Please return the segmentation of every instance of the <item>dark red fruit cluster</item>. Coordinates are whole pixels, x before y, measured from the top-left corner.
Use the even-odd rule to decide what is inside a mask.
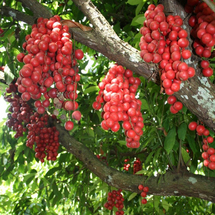
[[[215,44],[215,14],[209,6],[204,2],[202,2],[198,0],[188,0],[184,10],[188,13],[193,13],[193,14],[189,19],[189,24],[192,28],[191,33],[191,35],[195,40],[193,44],[196,54],[202,57],[208,58],[211,56],[211,52],[212,48]]]
[[[138,187],[138,188],[141,192],[141,197],[143,197],[143,199],[141,201],[142,204],[146,204],[147,203],[147,199],[145,198],[147,195],[147,191],[148,193],[149,189],[146,185],[145,188],[141,183]]]
[[[167,100],[167,103],[171,105],[170,108],[170,112],[174,114],[178,113],[178,111],[179,111],[183,108],[183,104],[179,101],[177,101],[176,97],[172,95],[170,95]]]
[[[112,210],[114,206],[119,210],[114,214],[118,215],[122,215],[124,214],[124,210],[123,212],[122,210],[124,206],[123,201],[124,203],[124,199],[121,193],[122,191],[120,188],[118,191],[114,190],[113,191],[108,193],[107,201],[104,205],[104,207],[108,209],[108,210]]]
[[[35,157],[39,159],[41,162],[45,162],[44,161],[45,156],[47,160],[52,160],[52,161],[56,160],[57,154],[58,156],[57,150],[58,152],[59,143],[58,138],[59,140],[59,131],[57,131],[56,127],[49,127],[48,124],[48,116],[46,113],[44,116],[40,116],[39,113],[35,112],[30,118],[30,122],[31,123],[27,124],[28,132],[26,146],[30,148],[33,148],[34,144],[36,144],[35,151],[36,152]]]
[[[142,170],[142,163],[139,158],[136,158],[135,162],[134,160],[133,169],[133,174],[134,174],[139,171]]]
[[[143,133],[143,129],[144,125],[141,110],[141,101],[135,98],[136,91],[141,82],[139,78],[133,77],[133,73],[130,69],[125,69],[119,65],[114,65],[108,72],[104,79],[99,84],[100,89],[99,94],[96,98],[96,100],[93,104],[93,108],[96,110],[103,109],[102,116],[104,120],[102,121],[101,125],[104,130],[109,130],[110,128],[113,132],[117,132],[120,128],[119,122],[123,120],[122,127],[124,128],[126,137],[126,146],[130,148],[138,148],[140,145],[139,141],[140,137]],[[103,102],[103,107],[101,106]]]
[[[213,143],[214,139],[212,136],[209,136],[210,133],[208,129],[207,129],[202,125],[198,125],[197,122],[193,122],[195,121],[189,123],[188,128],[192,131],[194,131],[195,130],[199,136],[204,136],[203,141],[203,145],[202,147],[204,151],[202,154],[202,158],[204,159],[203,165],[207,167],[212,170],[215,170],[215,149],[211,147],[209,147],[209,144]]]
[[[3,37],[4,36],[3,32],[4,34],[4,31],[1,27],[0,29],[0,37]]]
[[[18,91],[22,94],[21,98],[25,101],[32,99],[36,100],[35,106],[39,114],[43,114],[50,104],[51,99],[55,99],[55,105],[59,108],[63,108],[68,111],[75,111],[78,107],[78,103],[75,101],[78,96],[76,91],[77,89],[77,83],[80,79],[78,72],[77,60],[83,59],[83,52],[79,49],[74,51],[70,33],[67,25],[62,25],[60,21],[60,17],[57,15],[49,19],[43,18],[38,18],[37,23],[32,26],[32,32],[26,36],[26,42],[24,42],[22,47],[28,54],[21,53],[17,55],[17,59],[25,64],[19,72],[19,77],[17,81],[18,85]],[[70,121],[65,124],[65,128],[70,131],[73,127],[73,122]],[[74,118],[80,118],[80,116]]]
[[[202,69],[202,73],[205,77],[209,77],[213,75],[213,69],[209,67],[210,65],[209,61],[205,60],[202,60],[200,66],[201,64]]]
[[[141,51],[140,55],[145,62],[159,63],[159,67],[161,71],[161,75],[162,85],[164,87],[166,95],[171,95],[175,92],[179,91],[180,87],[181,81],[185,81],[195,75],[195,69],[189,66],[184,62],[181,61],[184,59],[188,59],[192,56],[190,50],[185,49],[190,44],[187,38],[188,34],[187,31],[182,28],[183,22],[180,16],[169,15],[166,17],[163,11],[164,10],[164,6],[160,4],[156,6],[151,3],[145,13],[146,20],[144,22],[144,26],[140,29],[140,33],[144,36],[142,36],[139,44]]]
[[[123,170],[128,171],[129,171],[129,169],[131,165],[128,163],[127,162],[131,160],[129,159],[125,159],[124,161],[124,165]]]
[[[13,81],[6,90],[6,93],[4,97],[5,100],[10,103],[11,106],[10,106],[8,110],[11,113],[8,113],[8,119],[6,123],[6,124],[8,127],[13,129],[17,133],[13,136],[16,138],[23,136],[23,132],[26,132],[27,130],[25,126],[30,120],[30,116],[32,115],[33,111],[31,107],[24,101],[22,99],[18,93],[17,88],[17,84],[16,86],[15,81]]]

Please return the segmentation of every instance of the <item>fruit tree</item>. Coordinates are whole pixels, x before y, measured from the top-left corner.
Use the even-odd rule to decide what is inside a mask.
[[[2,185],[0,195],[0,214],[117,214],[215,214],[215,143],[214,139],[215,129],[215,77],[213,73],[215,66],[215,3],[210,0],[167,1],[119,0],[102,1],[90,0],[41,1],[31,0],[2,0],[0,34],[0,78],[1,94],[8,104],[7,117],[1,123],[0,137],[2,143],[0,149],[0,180]]]

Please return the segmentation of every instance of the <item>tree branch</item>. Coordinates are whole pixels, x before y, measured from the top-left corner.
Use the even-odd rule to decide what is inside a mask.
[[[35,0],[18,0],[22,3],[23,7],[26,7],[32,11],[34,15],[34,18],[43,17],[49,18],[53,15],[50,10],[37,1]]]
[[[121,172],[106,165],[99,160],[86,146],[81,143],[77,141],[63,128],[60,125],[56,124],[57,129],[60,133],[59,138],[61,145],[65,147],[67,151],[73,154],[78,159],[83,162],[90,171],[91,171],[103,181],[109,185],[118,188],[128,191],[139,193],[138,186],[139,184],[143,184],[150,187],[149,194],[155,195],[186,196],[195,197],[203,199],[210,201],[215,202],[214,190],[215,188],[215,178],[212,178],[199,175],[195,175],[187,172],[167,172],[166,174],[159,177],[155,177],[153,176],[149,178],[145,177],[146,176],[133,175],[126,173]],[[160,181],[158,184],[158,180]]]
[[[35,24],[34,23],[34,18],[31,16],[26,14],[14,9],[10,8],[11,7],[2,6],[0,10],[0,13],[4,15],[5,16],[11,17],[15,20],[20,21],[22,21],[31,25]]]

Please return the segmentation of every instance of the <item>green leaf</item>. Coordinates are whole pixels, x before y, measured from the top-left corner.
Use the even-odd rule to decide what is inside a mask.
[[[145,99],[141,99],[142,105],[141,106],[141,110],[148,110],[149,108],[148,103]]]
[[[154,156],[153,157],[153,164],[155,167],[156,163],[159,163],[155,161],[158,161],[158,158],[160,154],[160,152],[162,148],[161,147],[157,149]]]
[[[55,173],[56,173],[57,170],[62,169],[59,167],[55,167],[51,169],[46,173],[46,176],[49,176]]]
[[[186,137],[188,141],[188,143],[190,147],[193,152],[193,153],[197,153],[198,151],[196,145],[197,144],[194,138],[188,134]]]
[[[159,196],[153,196],[153,201],[155,210],[159,213],[159,210],[160,198]]]
[[[172,206],[166,201],[167,200],[162,199],[162,207],[167,211],[170,209],[168,208]]]
[[[96,91],[100,90],[99,89],[99,87],[97,86],[92,86],[84,90],[84,94],[90,93]]]
[[[187,151],[183,148],[181,148],[181,152],[184,163],[187,164],[187,163],[190,159],[189,153],[187,153]],[[189,165],[189,164],[188,163],[188,165]]]
[[[145,18],[144,14],[140,14],[135,17],[133,19],[131,23],[131,26],[142,25],[143,25],[143,21],[144,22],[146,18]]]
[[[95,133],[94,135],[94,130],[92,128],[88,127],[87,129],[86,127],[87,134],[88,132],[89,136],[94,137]]]
[[[135,174],[139,175],[147,173],[146,172],[146,170],[141,170],[135,173]]]
[[[179,139],[184,140],[185,140],[187,129],[187,124],[185,123],[183,123],[179,126],[178,131],[178,135]]]
[[[141,0],[129,0],[125,3],[132,5],[137,5],[141,3],[143,1]]]
[[[142,2],[140,3],[139,3],[135,11],[135,15],[138,15],[145,3],[146,2]]]
[[[121,145],[126,145],[126,141],[122,140],[120,140],[116,142],[119,143]]]
[[[164,148],[167,152],[167,154],[169,154],[173,147],[175,143],[176,137],[176,129],[174,126],[168,133],[165,139],[164,144]]]
[[[137,193],[132,193],[128,198],[127,202],[128,201],[131,201],[135,196],[136,198]]]
[[[32,182],[32,181],[35,177],[35,173],[30,173],[24,177],[24,180],[27,185]]]
[[[156,151],[152,151],[152,153],[151,151],[144,163],[147,164],[150,162],[152,157],[155,152]]]

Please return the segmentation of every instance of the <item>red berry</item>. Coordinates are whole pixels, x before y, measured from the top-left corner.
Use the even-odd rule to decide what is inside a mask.
[[[71,130],[73,129],[74,125],[75,124],[71,121],[67,121],[64,126],[66,130],[70,131]]]
[[[197,124],[196,122],[190,122],[190,125],[189,123],[188,128],[192,131],[196,130]]]

